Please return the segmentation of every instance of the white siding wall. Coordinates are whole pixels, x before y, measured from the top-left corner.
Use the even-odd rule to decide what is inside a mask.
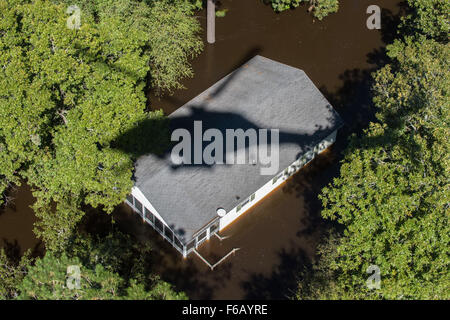
[[[321,152],[327,148],[335,142],[336,138],[337,131],[335,131],[326,138],[314,148],[314,153],[310,160],[302,160],[303,157],[295,161],[287,168],[286,168],[274,177],[258,190],[254,194],[254,199],[250,201],[243,206],[237,211],[239,205],[228,212],[225,216],[220,219],[219,230],[223,229],[230,224],[273,190],[283,183],[286,179],[299,170],[313,159],[315,155]],[[248,198],[243,199],[242,203],[246,201]]]

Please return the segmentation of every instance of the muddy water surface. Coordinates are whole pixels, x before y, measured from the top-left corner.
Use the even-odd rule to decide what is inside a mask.
[[[195,256],[184,259],[124,205],[118,206],[113,216],[122,229],[145,241],[153,243],[155,251],[155,269],[164,279],[173,283],[192,298],[226,299],[259,298],[286,299],[295,289],[297,270],[309,263],[314,256],[316,246],[325,229],[325,224],[320,218],[320,203],[317,198],[318,192],[338,174],[340,153],[345,144],[346,136],[351,132],[361,130],[373,116],[373,111],[370,107],[370,73],[385,62],[382,53],[385,43],[391,40],[400,1],[388,0],[341,0],[339,13],[330,15],[322,22],[312,19],[304,6],[276,15],[270,7],[257,0],[221,0],[220,9],[229,9],[225,17],[216,19],[216,44],[206,45],[203,53],[193,61],[194,77],[183,82],[187,89],[176,91],[174,95],[158,98],[150,93],[149,98],[154,109],[161,108],[169,114],[257,54],[303,69],[311,79],[330,101],[345,120],[346,126],[339,134],[338,143],[316,159],[306,168],[297,174],[220,234],[230,237],[223,241],[213,238],[202,246],[200,252],[213,263],[234,248],[241,248],[212,272]],[[32,233],[32,225],[36,218],[29,206],[33,200],[26,184],[16,192],[14,204],[0,211],[0,238],[3,243],[16,250],[39,247],[39,242]],[[372,4],[378,4],[382,9],[382,30],[367,30],[366,25],[366,8]],[[199,12],[198,17],[205,28],[205,12]]]

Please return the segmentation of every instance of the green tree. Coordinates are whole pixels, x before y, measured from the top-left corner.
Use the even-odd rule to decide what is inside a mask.
[[[425,35],[430,38],[443,42],[448,42],[448,37],[450,30],[449,26],[450,12],[450,2],[446,0],[408,0],[407,2],[411,12],[405,17],[402,18],[403,22],[400,29],[400,33],[408,33],[411,35]]]
[[[142,243],[127,235],[113,228],[110,232],[105,235],[91,234],[83,232],[75,237],[72,237],[65,249],[65,253],[70,257],[74,257],[79,258],[83,265],[92,268],[97,264],[101,264],[109,271],[118,273],[129,285],[132,279],[150,287],[157,278],[151,272],[153,262],[151,248],[148,243]]]
[[[4,249],[0,249],[0,300],[13,299],[17,297],[19,293],[18,288],[19,285],[25,276],[27,272],[27,268],[31,261],[29,252],[27,252],[19,259],[15,259],[12,257],[8,257]]]
[[[324,188],[320,197],[324,206],[323,217],[339,222],[345,228],[342,237],[333,246],[332,254],[322,259],[317,266],[320,271],[326,264],[329,270],[312,280],[317,282],[300,289],[299,296],[303,297],[312,287],[322,289],[315,297],[323,298],[336,297],[402,299],[449,299],[450,276],[449,272],[450,262],[448,248],[450,244],[449,209],[450,198],[449,181],[449,163],[450,145],[448,141],[450,122],[448,89],[450,85],[449,69],[450,53],[448,45],[440,44],[432,40],[414,41],[408,38],[388,46],[388,56],[395,61],[375,73],[374,102],[379,109],[377,117],[381,123],[372,123],[364,137],[352,139],[341,168],[340,176],[329,186]],[[382,280],[380,290],[369,290],[366,285],[366,270],[371,264],[380,267]],[[328,276],[333,285],[326,286],[321,285]]]
[[[186,295],[182,292],[176,292],[170,284],[163,281],[156,275],[152,271],[153,256],[149,245],[141,243],[130,236],[122,233],[113,227],[108,233],[95,231],[95,235],[82,231],[77,236],[73,236],[65,247],[63,253],[48,251],[45,256],[34,261],[26,257],[19,263],[13,263],[0,254],[0,292],[7,292],[2,298],[11,299],[17,298],[22,299],[103,299],[164,300],[187,299]],[[78,283],[80,287],[76,288],[76,279],[80,279]]]
[[[50,250],[62,250],[70,237],[73,229],[83,216],[82,206],[102,207],[108,213],[123,200],[132,187],[133,156],[113,142],[145,120],[163,119],[162,112],[145,113],[146,97],[144,91],[149,76],[155,90],[169,90],[180,87],[179,79],[193,74],[187,61],[189,57],[199,52],[202,44],[196,34],[199,28],[195,18],[191,16],[191,5],[185,1],[170,2],[165,0],[148,2],[108,0],[82,1],[81,27],[73,30],[67,27],[67,5],[61,1],[31,0],[0,0],[0,189],[2,194],[9,183],[19,183],[24,178],[32,187],[37,200],[33,207],[39,219],[35,230]],[[159,140],[157,134],[145,140]]]
[[[81,9],[83,19],[87,21],[95,21],[110,24],[111,32],[121,29],[126,30],[132,30],[144,37],[146,42],[144,52],[150,66],[150,85],[156,93],[162,93],[184,88],[180,80],[186,77],[193,77],[193,72],[189,60],[198,55],[203,48],[203,43],[197,35],[201,30],[199,22],[192,16],[199,5],[189,0],[146,0],[142,1],[132,0],[81,0],[77,2]],[[73,0],[54,0],[59,3],[64,3],[67,7],[73,4]],[[120,24],[111,24],[112,21],[120,21]]]
[[[392,62],[374,74],[373,92],[378,121],[371,124],[362,137],[352,136],[341,167],[340,176],[322,191],[323,217],[337,221],[343,231],[328,237],[318,249],[318,259],[311,270],[303,272],[297,296],[301,299],[362,299],[448,299],[450,290],[449,257],[450,232],[449,221],[449,163],[450,145],[447,138],[450,132],[449,90],[450,86],[448,32],[448,1],[430,0],[408,1],[410,8],[399,29],[399,39],[387,47],[387,54]],[[366,270],[371,265],[377,265],[381,272],[381,289],[370,291],[365,282],[368,277]]]
[[[177,293],[172,290],[171,286],[163,282],[158,282],[154,287],[149,290],[145,290],[144,286],[136,281],[132,281],[128,287],[125,282],[117,273],[110,271],[99,263],[92,268],[84,266],[78,258],[69,258],[64,254],[58,256],[48,252],[43,258],[37,259],[36,263],[28,268],[28,272],[18,287],[20,294],[17,299],[56,300],[101,300],[124,299],[145,300],[164,299],[186,299],[186,295]],[[78,274],[75,268],[79,268],[79,282],[77,283]]]
[[[307,2],[309,6],[308,11],[312,11],[314,16],[320,20],[321,20],[325,17],[331,13],[338,12],[339,4],[338,0],[270,0],[272,7],[275,11],[279,12],[298,7],[302,2]]]

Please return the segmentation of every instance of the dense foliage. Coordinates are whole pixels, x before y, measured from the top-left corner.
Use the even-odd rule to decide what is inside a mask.
[[[163,119],[161,112],[146,113],[146,96],[144,90],[149,83],[155,90],[169,90],[180,87],[179,79],[193,74],[187,59],[201,50],[201,42],[197,35],[199,24],[192,15],[192,5],[187,1],[158,1],[112,0],[81,1],[81,28],[73,29],[67,28],[67,4],[72,2],[41,0],[0,0],[0,195],[10,183],[19,184],[23,178],[33,187],[33,194],[37,199],[34,208],[39,220],[36,231],[50,250],[60,250],[68,240],[74,227],[83,216],[82,205],[100,207],[109,212],[124,199],[132,186],[133,156],[116,142],[144,121]],[[127,139],[127,149],[140,139]],[[157,134],[144,140],[159,140]]]
[[[142,47],[144,56],[149,59],[151,88],[160,93],[184,88],[180,81],[182,78],[194,76],[189,60],[201,52],[203,44],[197,35],[201,29],[197,20],[191,17],[198,5],[188,0],[148,0],[140,2],[136,0],[82,0],[76,2],[82,13],[82,19],[90,22],[111,23],[109,19],[114,16],[113,21],[121,21],[115,25],[111,25],[112,30],[123,30],[125,35],[127,30],[131,30],[145,38],[145,47]],[[73,4],[73,0],[58,0],[57,3],[65,3],[67,7]]]
[[[273,9],[278,12],[298,7],[301,3],[306,2],[309,6],[308,11],[312,11],[314,16],[320,20],[321,20],[325,17],[331,13],[338,12],[339,4],[338,0],[270,0]]]
[[[14,263],[5,254],[3,249],[0,253],[0,299],[68,299],[72,300],[77,299],[135,299],[142,300],[165,299],[171,300],[187,298],[185,294],[174,291],[171,285],[161,280],[149,272],[151,266],[150,262],[151,252],[150,248],[134,242],[131,238],[117,231],[113,232],[103,237],[93,237],[85,234],[81,237],[73,238],[64,253],[47,252],[44,257],[36,259],[32,264],[27,254],[19,261]]]
[[[449,26],[450,12],[450,2],[447,0],[408,0],[407,2],[412,11],[403,20],[403,24],[400,29],[402,33],[410,33],[415,35],[420,34],[439,41],[442,42],[447,42],[450,30]]]
[[[333,235],[319,249],[320,260],[315,266],[313,275],[305,275],[299,286],[298,298],[334,298],[433,299],[448,299],[450,290],[450,259],[448,249],[450,245],[449,207],[450,199],[450,144],[448,140],[450,129],[449,89],[450,85],[450,50],[446,40],[442,40],[440,33],[445,27],[436,23],[434,15],[428,24],[422,20],[408,29],[417,27],[421,30],[414,37],[408,36],[397,40],[386,49],[392,62],[374,74],[374,104],[378,110],[376,123],[372,123],[363,137],[352,137],[341,167],[340,176],[322,191],[323,217],[337,221],[344,229],[343,233]],[[366,285],[367,269],[370,265],[376,265],[381,271],[381,289],[371,289]],[[411,9],[420,8],[405,20],[413,23],[412,17],[425,17],[423,7],[415,3]],[[439,5],[442,1],[426,1]]]
[[[30,255],[28,251],[20,258],[15,257],[7,254],[3,248],[0,251],[0,300],[9,299],[13,299],[17,297],[19,293],[19,289],[18,288],[21,282],[27,273],[27,269],[31,262]]]

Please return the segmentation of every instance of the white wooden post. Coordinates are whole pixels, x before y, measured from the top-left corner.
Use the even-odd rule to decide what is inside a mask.
[[[207,42],[211,44],[215,43],[215,0],[207,0]]]

